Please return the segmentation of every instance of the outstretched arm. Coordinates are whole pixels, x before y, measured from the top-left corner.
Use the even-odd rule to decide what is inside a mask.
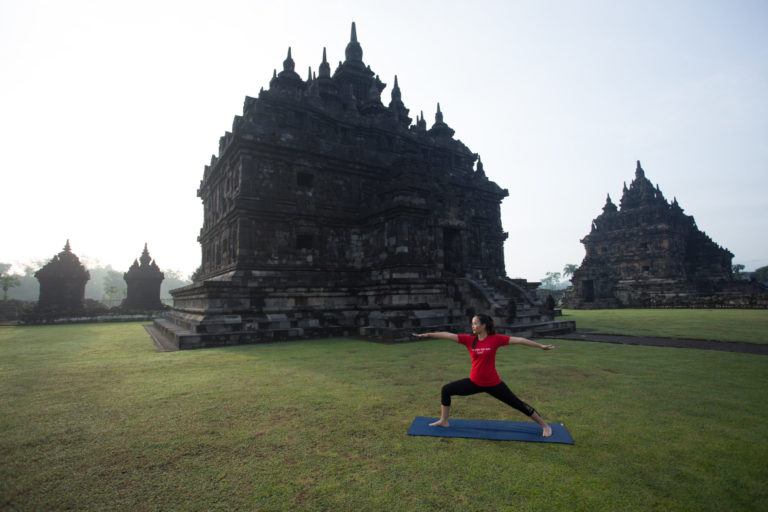
[[[433,332],[431,333],[425,333],[419,334],[413,333],[412,336],[420,338],[431,338],[444,339],[449,340],[454,342],[458,342],[458,335],[448,332]]]
[[[535,348],[539,348],[545,350],[553,350],[555,347],[552,345],[543,345],[531,340],[525,338],[515,337],[510,337],[510,344],[519,344]]]

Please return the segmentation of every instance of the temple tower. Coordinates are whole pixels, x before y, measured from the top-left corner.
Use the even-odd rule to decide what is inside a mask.
[[[37,310],[43,312],[47,311],[59,313],[77,312],[83,309],[86,282],[90,279],[90,275],[86,268],[81,264],[78,257],[72,253],[68,239],[64,249],[49,262],[36,272],[35,276],[40,284],[40,290]]]
[[[124,279],[127,284],[127,295],[121,306],[123,309],[140,310],[157,310],[165,308],[160,299],[160,289],[164,276],[155,261],[150,257],[146,243],[144,249],[139,259],[135,261],[124,275]]]

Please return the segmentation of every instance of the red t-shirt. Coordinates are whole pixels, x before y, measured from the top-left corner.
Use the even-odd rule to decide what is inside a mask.
[[[479,386],[494,386],[502,382],[495,368],[495,356],[497,349],[501,346],[508,345],[510,340],[509,336],[495,334],[488,336],[482,340],[478,340],[476,347],[472,350],[472,344],[474,339],[474,335],[458,335],[459,343],[466,346],[471,356],[471,365],[470,380]]]

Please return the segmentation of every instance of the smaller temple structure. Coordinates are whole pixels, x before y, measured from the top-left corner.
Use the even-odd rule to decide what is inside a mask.
[[[716,243],[698,228],[693,217],[684,213],[676,198],[669,204],[659,188],[651,183],[638,160],[634,179],[628,188],[625,182],[619,208],[608,195],[602,213],[593,220],[590,233],[581,240],[585,247],[586,255],[581,265],[572,276],[573,288],[564,301],[569,308],[584,309],[628,307],[761,307],[754,304],[757,296],[764,296],[764,288],[755,289],[756,283],[734,280],[731,267],[733,254]]]
[[[122,309],[139,310],[158,310],[164,307],[160,299],[160,287],[164,277],[155,261],[150,257],[146,242],[144,249],[139,259],[135,261],[124,275],[124,279],[127,284],[127,296],[121,305]]]
[[[78,257],[72,253],[69,240],[67,240],[64,249],[49,262],[36,272],[35,276],[40,284],[40,289],[37,310],[43,312],[65,313],[80,312],[84,306],[85,285],[90,278],[88,270],[82,265]]]

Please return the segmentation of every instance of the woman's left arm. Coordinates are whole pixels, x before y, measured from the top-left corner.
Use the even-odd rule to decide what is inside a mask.
[[[531,340],[525,338],[515,337],[510,337],[509,344],[519,344],[535,348],[539,348],[545,350],[553,350],[555,347],[552,345],[543,345]]]

